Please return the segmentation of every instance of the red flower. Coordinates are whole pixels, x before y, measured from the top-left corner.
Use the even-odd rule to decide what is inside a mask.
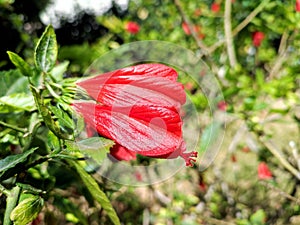
[[[130,33],[133,34],[137,34],[139,32],[140,28],[139,24],[135,23],[137,22],[130,21],[126,23],[125,26],[125,30]]]
[[[191,32],[189,27],[187,23],[183,22],[182,24],[182,28],[184,31],[186,35],[191,35]]]
[[[206,36],[202,33],[201,32],[201,27],[197,25],[193,25],[192,30],[193,28],[193,31],[197,34],[200,39],[202,39]],[[183,22],[182,24],[182,28],[184,31],[186,35],[191,35],[192,32],[191,31],[187,23]]]
[[[78,102],[74,104],[74,108],[83,115],[88,124],[92,124],[100,135],[114,140],[117,144],[110,152],[116,158],[120,160],[128,160],[135,159],[136,154],[157,158],[175,158],[179,156],[185,159],[187,166],[192,165],[193,157],[197,157],[197,152],[193,152],[185,153],[186,147],[182,137],[182,122],[179,113],[181,105],[185,103],[186,97],[182,85],[176,81],[178,75],[176,71],[171,68],[161,64],[142,64],[106,73],[80,82],[77,84],[86,90],[91,97],[98,102]]]
[[[215,2],[213,4],[212,2],[211,8],[211,12],[212,10],[215,14],[216,13],[220,11],[220,4]]]
[[[262,180],[272,179],[272,174],[267,165],[265,162],[260,162],[258,166],[258,178]]]
[[[296,0],[296,5],[295,6],[296,12],[300,12],[300,0]]]
[[[259,47],[261,44],[261,43],[265,37],[264,33],[263,32],[257,31],[258,32],[254,32],[252,36],[252,40],[253,44],[255,47]]]
[[[224,101],[220,101],[219,103],[218,101],[217,108],[222,111],[226,111],[227,110],[227,106],[228,106],[226,102]]]

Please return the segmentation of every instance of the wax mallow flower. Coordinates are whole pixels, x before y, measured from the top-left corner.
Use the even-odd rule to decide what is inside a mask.
[[[258,166],[258,178],[262,180],[265,180],[272,179],[272,174],[268,166],[265,162],[260,162]]]
[[[252,42],[255,47],[259,47],[261,44],[261,43],[265,37],[265,34],[263,32],[257,31],[253,33],[252,38]]]
[[[182,121],[179,113],[181,105],[185,104],[186,96],[182,84],[177,82],[177,72],[171,68],[161,64],[141,64],[106,73],[78,82],[77,85],[84,89],[94,101],[83,101],[72,104],[76,110],[83,115],[86,122],[94,127],[100,135],[115,141],[116,145],[111,149],[110,154],[120,160],[131,160],[136,158],[136,154],[156,158],[175,158],[179,156],[185,160],[187,166],[191,166],[197,156],[197,152],[186,152],[186,146],[182,136]]]
[[[137,34],[139,32],[140,28],[139,24],[135,22],[131,21],[130,21],[126,23],[125,26],[125,30],[130,33],[133,34]]]
[[[211,7],[211,11],[215,13],[219,12],[221,7],[219,3],[213,2],[215,3],[212,3]]]
[[[295,8],[296,12],[300,12],[300,0],[296,0]]]

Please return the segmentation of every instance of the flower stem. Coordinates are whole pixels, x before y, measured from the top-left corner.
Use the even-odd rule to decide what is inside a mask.
[[[248,16],[232,31],[232,35],[234,36],[236,35],[249,24],[258,13],[260,13],[270,0],[264,0],[266,1],[262,1]]]

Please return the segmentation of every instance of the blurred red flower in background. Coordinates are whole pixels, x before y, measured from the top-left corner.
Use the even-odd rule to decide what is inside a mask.
[[[265,37],[265,34],[263,32],[257,31],[258,32],[254,32],[252,36],[252,42],[255,47],[259,47],[261,44],[261,43]]]
[[[182,28],[185,33],[185,34],[190,35],[191,35],[191,32],[189,27],[187,23],[183,22],[182,24]]]
[[[300,12],[300,0],[296,0],[295,8],[297,12]]]
[[[131,21],[130,21],[126,23],[125,26],[125,30],[130,33],[133,34],[137,34],[139,32],[140,28],[139,24],[135,22]]]
[[[226,111],[228,106],[226,102],[224,101],[220,101],[219,103],[218,101],[217,108],[222,111]]]
[[[215,2],[213,3],[212,3],[211,7],[211,11],[215,13],[219,12],[220,10],[220,4]]]
[[[258,178],[262,180],[265,180],[272,179],[272,174],[268,166],[265,162],[260,162],[258,166]]]
[[[201,32],[201,27],[198,25],[193,25],[192,27],[193,31],[197,34],[198,38],[202,39],[206,36]],[[191,35],[192,33],[187,23],[185,22],[182,23],[182,28],[186,35]]]
[[[182,135],[182,123],[179,112],[181,105],[185,103],[186,97],[182,84],[177,82],[177,72],[171,68],[161,64],[143,64],[126,68],[110,72],[78,82],[77,85],[84,89],[97,102],[85,101],[77,102],[73,105],[76,110],[83,115],[86,122],[94,127],[99,134],[115,141],[116,145],[110,151],[111,155],[120,160],[130,160],[135,159],[137,154],[155,158],[175,158],[179,156],[185,159],[187,166],[191,166],[197,156],[197,152],[186,152],[186,147]]]

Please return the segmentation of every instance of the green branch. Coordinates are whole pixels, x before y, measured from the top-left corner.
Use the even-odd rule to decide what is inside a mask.
[[[4,126],[5,127],[9,128],[22,133],[26,133],[27,131],[27,129],[25,128],[20,128],[10,124],[6,123],[2,121],[0,121],[0,125]]]

